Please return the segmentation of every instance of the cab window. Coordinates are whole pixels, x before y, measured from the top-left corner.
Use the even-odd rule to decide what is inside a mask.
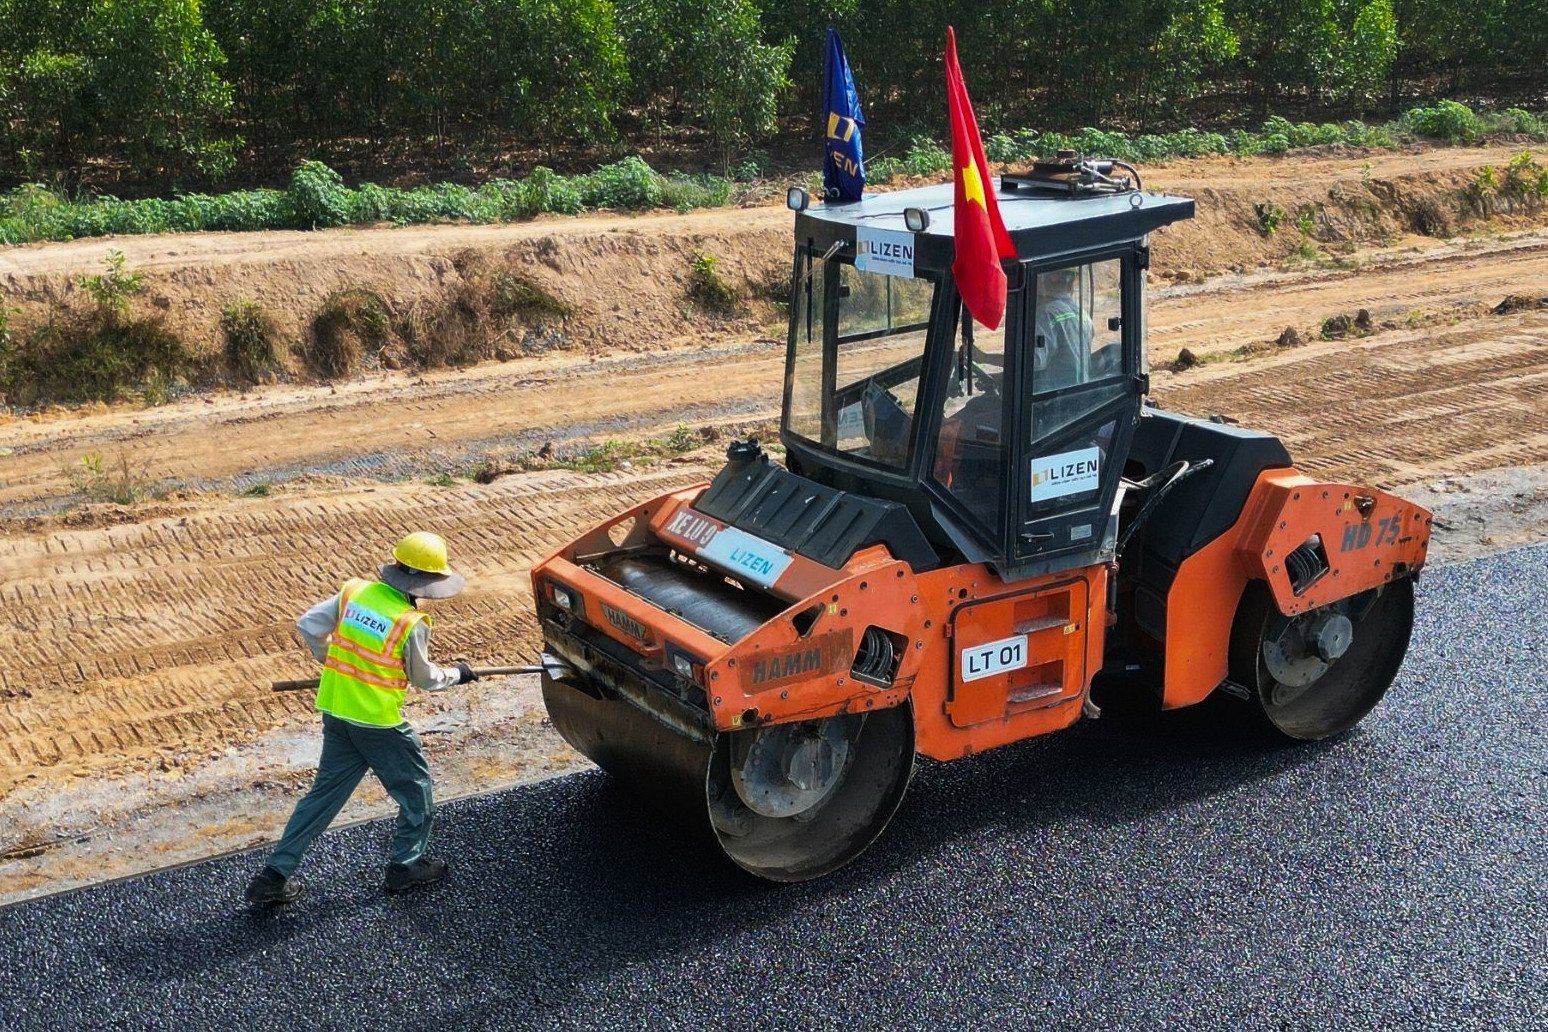
[[[1033,393],[1044,394],[1106,379],[1123,372],[1121,260],[1113,259],[1043,271],[1037,276],[1032,355]]]

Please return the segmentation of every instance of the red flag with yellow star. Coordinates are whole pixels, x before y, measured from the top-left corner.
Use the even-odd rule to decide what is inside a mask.
[[[971,315],[990,329],[997,329],[1003,319],[1007,294],[1007,280],[1000,259],[1015,257],[1015,250],[1000,214],[977,124],[958,61],[954,29],[948,26],[946,68],[955,185],[954,208],[955,256],[952,269],[960,296]]]

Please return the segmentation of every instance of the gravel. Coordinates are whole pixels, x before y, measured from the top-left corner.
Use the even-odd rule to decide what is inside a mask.
[[[261,858],[249,853],[0,909],[0,1028],[538,1028],[542,1029],[887,1028],[1539,1028],[1548,1008],[1548,839],[1541,820],[1548,793],[1548,621],[1544,617],[1548,549],[1533,548],[1433,571],[1422,581],[1414,647],[1388,699],[1356,730],[1330,743],[1276,748],[1242,733],[1215,704],[1158,716],[1117,704],[1101,721],[951,765],[922,764],[893,826],[864,857],[824,881],[784,887],[753,882],[593,772],[445,805],[435,845],[455,866],[446,885],[392,899],[378,891],[391,823],[379,822],[325,835],[304,863],[308,897],[274,913],[246,909],[239,894]]]

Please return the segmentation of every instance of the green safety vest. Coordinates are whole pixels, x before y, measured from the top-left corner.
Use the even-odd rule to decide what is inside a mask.
[[[331,635],[315,704],[318,710],[361,724],[390,727],[402,723],[401,708],[408,684],[404,657],[409,633],[427,614],[417,611],[404,594],[384,583],[353,579],[346,582],[339,595],[339,618]]]

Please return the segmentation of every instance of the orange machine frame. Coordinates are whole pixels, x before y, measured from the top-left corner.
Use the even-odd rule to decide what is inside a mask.
[[[635,506],[588,531],[533,568],[534,591],[551,599],[555,583],[573,588],[583,602],[578,618],[635,653],[647,669],[662,669],[669,645],[696,658],[695,677],[705,687],[713,726],[720,731],[882,709],[913,699],[918,752],[945,761],[1066,727],[1080,718],[1092,678],[1102,667],[1106,636],[1109,567],[1101,564],[1006,584],[988,565],[969,564],[916,573],[879,545],[860,550],[839,570],[785,551],[785,565],[764,587],[789,607],[738,642],[727,644],[584,567],[590,557],[629,548],[666,543],[687,561],[714,568],[696,557],[727,525],[690,507],[703,484]],[[1225,680],[1233,617],[1249,581],[1263,580],[1281,612],[1291,616],[1417,571],[1422,566],[1431,520],[1429,511],[1384,492],[1312,480],[1291,469],[1262,473],[1233,527],[1182,563],[1167,595],[1163,703],[1168,709],[1199,702]],[[889,684],[872,684],[850,672],[862,636],[874,626],[891,637],[898,663]],[[1329,563],[1326,573],[1294,592],[1282,557],[1319,534]]]
[[[1315,481],[1292,469],[1261,473],[1238,520],[1228,531],[1182,562],[1168,593],[1163,706],[1174,709],[1201,701],[1227,677],[1232,618],[1250,581],[1266,583],[1281,614],[1292,616],[1417,572],[1423,566],[1433,516],[1427,509],[1391,494],[1364,487]],[[1314,536],[1321,538],[1329,570],[1295,594],[1283,558]]]

